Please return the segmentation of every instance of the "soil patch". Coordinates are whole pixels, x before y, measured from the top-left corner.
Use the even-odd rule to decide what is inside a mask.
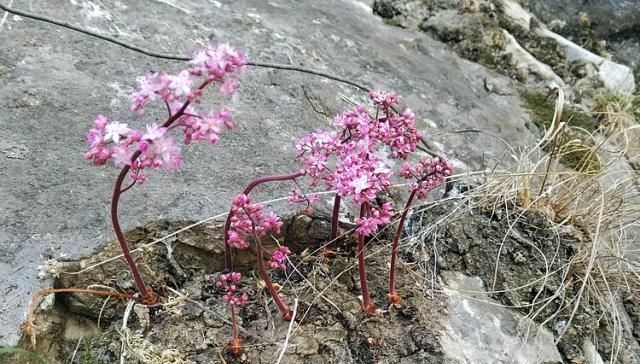
[[[456,271],[481,278],[492,297],[543,325],[557,336],[567,324],[580,287],[580,267],[574,258],[584,242],[579,230],[555,225],[542,214],[522,211],[511,205],[467,212],[453,219],[441,219],[456,206],[447,203],[413,214],[406,231],[410,236],[401,250],[398,287],[405,300],[401,307],[387,306],[386,296],[389,242],[384,232],[368,244],[368,278],[374,301],[381,310],[377,317],[369,317],[362,313],[353,241],[347,239],[341,242],[336,256],[326,257],[317,254],[318,247],[327,240],[328,220],[322,217],[299,216],[287,220],[285,231],[278,239],[296,250],[289,271],[271,274],[288,304],[294,306],[297,301],[296,317],[282,363],[450,363],[440,341],[443,324],[448,319],[447,298],[440,279],[442,271]],[[120,360],[122,341],[126,343],[127,363],[247,363],[276,362],[288,334],[289,324],[281,319],[256,273],[250,270],[256,256],[245,251],[235,260],[246,274],[243,283],[252,300],[238,312],[245,352],[237,359],[224,348],[230,338],[229,310],[212,284],[222,268],[222,231],[219,222],[196,226],[159,244],[149,245],[135,253],[144,275],[167,299],[157,308],[134,307],[124,331],[123,318],[126,302],[83,294],[57,294],[51,309],[37,311],[38,340],[35,352],[53,362],[78,363],[114,363]],[[614,350],[614,325],[595,295],[586,295],[557,347],[567,362],[578,363],[585,358],[585,339],[594,340],[602,358],[609,358]],[[115,259],[79,274],[59,274],[55,288],[108,286],[123,291],[133,291],[133,285],[123,261]],[[189,224],[163,221],[151,223],[127,234],[133,246],[142,246]],[[118,255],[118,247],[111,243],[94,255],[81,261],[63,263],[65,271],[79,271]],[[619,305],[628,311],[634,340],[638,341],[638,297],[630,295]],[[30,348],[26,337],[22,347]]]
[[[232,357],[225,348],[230,338],[229,307],[221,302],[221,295],[211,283],[222,268],[221,224],[207,224],[183,232],[167,242],[146,247],[137,253],[137,260],[147,280],[167,298],[162,306],[152,310],[135,305],[126,329],[122,331],[126,302],[83,294],[57,294],[53,309],[38,312],[36,322],[38,329],[36,352],[54,362],[77,363],[112,363],[119,362],[123,338],[127,344],[127,363],[150,363],[275,362],[287,335],[289,324],[281,319],[256,273],[249,271],[252,254],[246,251],[236,260],[247,273],[243,282],[252,300],[239,311],[245,353],[239,358]],[[361,310],[356,262],[351,242],[345,241],[335,257],[328,258],[309,254],[318,247],[316,238],[327,238],[318,232],[328,223],[324,219],[299,216],[289,220],[287,231],[280,239],[284,242],[296,240],[298,253],[292,262],[292,267],[287,273],[272,273],[272,279],[282,287],[282,293],[291,307],[298,300],[296,320],[282,363],[436,363],[444,361],[438,340],[438,326],[446,306],[446,299],[440,295],[427,296],[418,287],[412,276],[400,271],[397,288],[404,293],[405,304],[401,307],[386,307],[388,245],[371,241],[368,260],[368,276],[374,301],[381,310],[377,317],[368,317]],[[115,259],[76,276],[62,273],[56,281],[56,288],[108,286],[119,290],[132,291],[133,285],[122,259]],[[184,223],[154,222],[127,234],[133,247],[148,243],[189,224]],[[64,271],[77,271],[108,259],[119,254],[116,244],[111,244],[85,260],[64,263]],[[183,293],[181,297],[162,287],[168,287]],[[28,347],[26,337],[23,346]]]

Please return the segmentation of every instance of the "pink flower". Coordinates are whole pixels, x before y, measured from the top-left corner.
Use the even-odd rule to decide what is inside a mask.
[[[151,140],[155,140],[161,138],[164,134],[166,132],[167,128],[162,127],[158,127],[156,123],[152,123],[154,124],[148,125],[146,127],[147,132],[142,136],[142,139]]]
[[[270,232],[279,233],[283,223],[276,214],[272,212],[265,215],[261,204],[253,204],[251,197],[244,194],[239,194],[234,199],[230,213],[230,219],[231,225],[228,234],[228,244],[233,247],[239,249],[246,249],[249,245],[248,241],[264,236]]]
[[[225,80],[220,87],[220,92],[224,95],[229,95],[234,94],[237,90],[238,86],[238,82],[237,79],[230,78],[230,79]]]
[[[357,177],[349,182],[350,186],[353,190],[354,194],[359,194],[366,189],[371,187],[371,185],[368,181],[368,180],[367,176],[363,174],[363,175]]]
[[[234,306],[245,305],[248,301],[248,294],[240,292],[241,286],[241,281],[242,277],[240,273],[236,272],[232,272],[228,273],[219,275],[217,282],[214,283],[215,286],[223,289],[224,291],[222,298],[224,302]]]
[[[228,129],[230,130],[234,128],[233,124],[232,123],[232,118],[231,113],[228,107],[224,106],[223,106],[218,113],[218,118],[223,121],[223,122],[227,128]]]
[[[394,212],[390,203],[384,203],[379,209],[369,206],[369,216],[361,218],[356,221],[357,226],[356,231],[360,234],[366,236],[370,235],[377,231],[380,226],[384,225],[389,223],[391,217],[393,216]]]
[[[197,75],[207,74],[210,79],[220,79],[230,72],[242,72],[246,63],[244,54],[233,49],[227,44],[220,44],[216,46],[210,46],[196,53],[190,63],[193,67],[191,72]]]
[[[87,134],[87,146],[91,148],[94,148],[103,145],[104,141],[104,138],[101,130],[95,128],[91,128]]]
[[[89,150],[84,156],[84,158],[90,161],[94,164],[99,166],[101,165],[105,165],[112,156],[112,151],[106,148],[97,146],[99,147],[94,147]]]
[[[418,199],[426,199],[428,196],[428,192],[445,182],[447,177],[453,173],[453,165],[448,160],[437,158],[432,159],[424,158],[415,166],[408,163],[403,164],[400,170],[400,176],[406,179],[411,179],[413,180],[407,184],[411,192],[416,191]]]
[[[240,237],[240,235],[237,231],[231,230],[227,233],[229,234],[228,243],[231,246],[237,249],[243,250],[249,247],[249,243],[247,241]]]
[[[167,85],[168,80],[165,76],[158,73],[149,73],[149,74],[136,78],[139,85],[139,89],[133,93],[132,93],[130,97],[132,101],[130,108],[131,111],[136,112],[140,114],[144,114],[144,106],[148,100],[155,100],[157,96]]]
[[[305,201],[306,201],[306,197],[305,196],[302,192],[297,189],[296,189],[289,191],[289,197],[288,201],[289,205],[291,205]]]
[[[272,269],[278,269],[284,271],[286,270],[286,264],[287,258],[292,252],[286,247],[280,247],[274,251],[271,256],[269,263],[269,267]]]
[[[126,135],[132,130],[128,128],[127,123],[121,123],[117,121],[113,121],[105,125],[105,130],[106,132],[104,136],[105,141],[112,140],[115,144],[119,143],[121,137]]]
[[[312,204],[318,201],[319,199],[319,194],[317,193],[312,193],[307,196],[307,197],[309,204]]]
[[[175,145],[172,137],[162,137],[155,140],[152,146],[154,150],[156,159],[161,161],[160,167],[161,166],[168,170],[177,170],[181,168],[183,163],[180,148]]]
[[[373,103],[373,105],[380,105],[387,108],[394,104],[398,104],[398,96],[394,92],[388,91],[377,90],[369,92],[369,96]]]
[[[177,74],[179,75],[173,76],[166,76],[169,81],[168,87],[171,89],[176,97],[181,96],[188,96],[191,92],[192,81],[190,72],[186,70],[183,70]]]
[[[114,160],[115,165],[118,166],[130,165],[132,156],[134,152],[130,148],[129,146],[124,143],[117,145],[113,147],[113,154],[112,156]]]
[[[98,115],[98,116],[94,122],[94,124],[95,128],[100,129],[104,129],[108,121],[106,117],[102,115]]]
[[[262,228],[265,232],[267,231],[271,231],[276,233],[280,233],[280,230],[283,224],[283,223],[277,215],[273,212],[269,212],[266,216],[263,217],[262,224]]]

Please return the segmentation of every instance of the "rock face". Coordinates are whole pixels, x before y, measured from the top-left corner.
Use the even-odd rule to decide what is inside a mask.
[[[633,68],[639,63],[634,59],[640,56],[632,46],[628,51],[618,43],[614,44],[620,55],[615,62],[588,50],[598,48],[593,45],[587,49],[580,45],[586,43],[580,37],[586,32],[590,43],[597,43],[599,39],[587,25],[577,33],[569,33],[571,40],[555,32],[556,28],[563,34],[571,28],[558,26],[557,21],[550,23],[551,29],[533,14],[524,8],[517,0],[487,0],[465,1],[436,0],[427,2],[408,0],[376,0],[373,5],[374,12],[385,19],[387,23],[413,29],[420,29],[451,46],[454,51],[464,58],[488,66],[523,82],[533,83],[539,81],[561,85],[572,94],[594,93],[592,84],[602,84],[611,91],[630,93],[635,89]],[[634,40],[625,40],[624,45],[634,44]]]
[[[150,112],[143,121],[128,112],[128,94],[135,85],[135,77],[151,70],[176,69],[183,65],[151,58],[69,30],[15,16],[0,14],[2,21],[0,31],[0,135],[0,225],[0,290],[4,296],[0,311],[0,344],[14,344],[30,298],[44,284],[37,278],[37,267],[47,257],[84,254],[113,237],[108,218],[109,195],[118,170],[112,167],[96,168],[83,161],[85,132],[99,112],[138,125],[163,116]],[[417,115],[420,127],[429,132],[470,128],[486,130],[488,134],[451,134],[435,139],[449,157],[477,170],[487,158],[503,159],[504,148],[491,134],[513,142],[530,140],[529,118],[506,88],[511,88],[509,80],[453,54],[446,46],[425,36],[383,24],[365,1],[339,0],[316,2],[243,0],[228,2],[186,0],[179,2],[159,1],[116,2],[66,1],[36,2],[26,10],[54,17],[161,52],[185,54],[210,41],[228,42],[249,54],[251,60],[290,63],[334,73],[376,87],[396,90]],[[138,226],[150,219],[203,219],[226,211],[232,196],[255,176],[291,171],[296,167],[293,156],[295,139],[308,132],[328,125],[327,118],[348,106],[340,95],[364,102],[366,94],[349,86],[310,75],[251,67],[241,81],[241,91],[230,103],[235,115],[236,131],[224,135],[218,146],[194,145],[185,148],[185,170],[172,175],[152,174],[147,183],[127,193],[121,206],[121,219],[126,230]],[[257,195],[261,198],[286,196],[287,185]],[[501,95],[486,91],[484,84],[503,84]],[[28,6],[16,1],[15,7]]]
[[[640,2],[633,0],[609,0],[595,1],[573,0],[562,1],[548,0],[529,0],[529,6],[532,11],[544,21],[548,23],[556,20],[560,20],[566,23],[567,29],[581,27],[589,27],[594,30],[597,36],[605,38],[616,35],[624,35],[621,33],[629,33],[636,32],[640,27]]]
[[[496,301],[490,299],[485,292],[484,284],[480,278],[466,276],[460,273],[446,273],[445,279],[447,287],[445,291],[449,299],[450,317],[444,330],[446,334],[442,336],[443,350],[461,363],[510,363],[515,362],[523,364],[554,363],[562,363],[562,358],[554,343],[554,336],[548,329],[542,328],[531,320],[507,308],[503,307]]]
[[[584,1],[580,0],[559,1],[549,0],[530,0],[528,5],[531,11],[544,21],[550,24],[554,24],[557,31],[562,34],[581,44],[589,44],[603,40],[607,51],[613,53],[613,60],[629,65],[634,68],[640,68],[640,41],[637,35],[640,30],[640,2],[631,0]],[[603,48],[602,45],[593,45],[597,48]]]

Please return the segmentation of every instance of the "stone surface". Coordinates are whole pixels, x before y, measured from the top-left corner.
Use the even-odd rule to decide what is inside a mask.
[[[611,45],[605,52],[602,40],[589,27],[577,29],[575,33],[566,33],[571,28],[558,26],[557,20],[547,24],[521,5],[522,1],[506,0],[483,0],[467,1],[435,0],[426,2],[411,0],[379,0],[374,2],[374,12],[391,24],[413,29],[417,27],[433,37],[449,44],[453,50],[463,58],[482,64],[530,85],[548,84],[552,82],[561,85],[570,96],[589,94],[602,84],[610,90],[629,93],[635,90],[634,69],[640,61],[640,53],[633,36],[613,35]],[[612,61],[606,53],[610,48],[614,52]]]
[[[612,54],[613,61],[624,64],[636,69],[640,68],[640,40],[638,36],[640,29],[640,2],[631,0],[582,1],[578,0],[560,1],[548,0],[531,0],[528,7],[541,19],[554,27],[561,34],[569,37],[576,43],[589,45],[593,48],[598,48]]]
[[[487,294],[482,280],[477,277],[469,277],[457,272],[444,274],[446,287],[445,291],[449,299],[450,318],[445,325],[445,333],[440,337],[444,352],[449,357],[461,363],[486,364],[511,363],[529,364],[548,363],[562,363],[562,358],[554,343],[554,336],[549,330],[541,327],[529,319],[503,306],[497,301],[490,299]]]
[[[584,64],[592,64],[598,71],[598,76],[606,88],[615,91],[630,93],[634,91],[636,86],[632,69],[625,65],[616,63],[602,57],[586,49],[566,38],[550,30],[543,24],[538,24],[535,30],[536,34],[541,37],[550,39],[558,44],[564,52],[567,59],[574,62],[580,62]],[[532,16],[517,3],[511,0],[501,0],[501,3],[508,18],[519,24],[525,24],[524,29],[529,30],[529,25],[531,22]],[[563,84],[555,80],[557,84]],[[525,63],[532,63],[528,61]]]
[[[553,0],[529,0],[528,2],[531,10],[544,21],[548,23],[558,19],[566,23],[566,27],[568,30],[580,27],[590,27],[595,31],[598,36],[605,37],[628,32],[630,36],[640,28],[640,2],[633,0],[602,0],[598,1],[568,0],[561,1]]]
[[[99,112],[139,125],[162,115],[150,112],[143,121],[129,113],[127,95],[135,85],[135,77],[149,70],[176,69],[182,64],[151,58],[66,29],[9,15],[0,29],[0,136],[0,227],[0,291],[4,295],[0,309],[0,344],[14,344],[31,296],[48,282],[39,282],[37,267],[47,257],[86,254],[102,242],[113,239],[108,216],[110,193],[117,171],[114,167],[94,168],[83,160],[85,131]],[[166,2],[146,0],[137,2],[52,0],[45,2],[15,2],[13,6],[68,21],[161,52],[185,54],[210,40],[226,41],[247,52],[252,60],[291,63],[330,72],[377,87],[396,89],[416,113],[419,126],[427,132],[471,128],[482,129],[517,144],[531,139],[528,115],[519,107],[517,98],[489,92],[484,87],[486,80],[504,78],[480,66],[460,59],[440,43],[420,34],[386,25],[372,13],[367,1],[333,0],[323,2],[283,0],[197,1]],[[175,174],[152,173],[148,182],[125,195],[121,209],[124,229],[131,229],[153,219],[203,219],[225,211],[233,195],[254,176],[290,171],[296,168],[291,155],[295,140],[308,131],[328,125],[327,118],[347,106],[341,95],[364,102],[366,94],[351,87],[311,75],[251,67],[242,79],[241,91],[231,102],[237,127],[215,146],[197,144],[185,148],[185,170]],[[437,141],[445,153],[473,169],[482,168],[484,159],[503,159],[503,146],[487,134],[464,133],[439,136]],[[263,189],[257,198],[285,196],[288,186]]]
[[[562,47],[566,55],[569,60],[592,64],[598,69],[598,75],[605,87],[611,90],[628,93],[632,93],[636,87],[633,71],[630,67],[610,61],[587,50],[575,43],[549,30],[544,27],[540,27],[537,31],[539,35],[553,39]]]

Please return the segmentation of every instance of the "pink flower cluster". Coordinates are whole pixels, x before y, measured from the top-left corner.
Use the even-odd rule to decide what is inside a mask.
[[[318,193],[313,193],[305,195],[303,192],[298,189],[292,189],[289,193],[289,197],[288,201],[289,205],[292,205],[297,203],[306,202],[309,204],[313,204],[313,203],[318,201],[319,197]]]
[[[272,254],[269,263],[269,267],[272,269],[278,269],[284,271],[286,270],[286,264],[287,258],[291,253],[289,248],[283,246],[278,248]]]
[[[368,215],[355,221],[358,227],[357,226],[356,230],[360,235],[366,236],[370,235],[377,231],[380,226],[387,224],[391,221],[390,220],[394,213],[393,209],[390,203],[386,202],[379,209],[371,206],[368,211]]]
[[[270,232],[280,233],[280,229],[283,224],[279,217],[273,211],[265,215],[263,205],[259,204],[253,204],[251,197],[244,194],[240,194],[234,199],[230,213],[230,218],[231,224],[228,233],[228,244],[232,247],[239,249],[245,249],[249,247],[249,241],[253,238],[260,238]]]
[[[393,107],[398,104],[399,97],[394,93],[386,91],[370,91],[369,96],[376,109],[375,117],[371,117],[365,108],[361,106],[334,117],[333,125],[343,129],[342,134],[360,139],[368,137],[373,141],[378,141],[389,146],[392,158],[405,158],[411,153],[415,151],[423,133],[415,128],[415,115],[410,109],[406,109],[402,114],[398,114]]]
[[[223,301],[231,305],[236,306],[243,305],[248,302],[248,295],[245,293],[240,293],[241,274],[237,272],[226,273],[220,274],[218,280],[215,284],[215,286],[224,289],[224,293],[222,297]]]
[[[379,149],[383,145],[388,145],[392,158],[405,158],[414,151],[422,135],[414,126],[415,118],[410,109],[401,114],[394,111],[393,106],[399,99],[393,92],[375,91],[369,94],[372,103],[376,108],[376,116],[372,118],[366,108],[360,106],[336,116],[332,123],[340,131],[318,131],[301,138],[296,146],[299,159],[305,166],[304,173],[312,178],[312,185],[316,185],[321,179],[328,189],[336,189],[339,196],[351,196],[357,204],[373,200],[377,194],[390,186],[391,171],[380,155]]]
[[[191,67],[174,75],[163,73],[152,73],[138,78],[139,89],[131,95],[132,103],[130,109],[140,114],[144,114],[144,107],[147,101],[162,99],[171,105],[175,101],[182,103],[186,101],[194,101],[199,104],[203,86],[193,88],[197,77],[205,78],[202,84],[208,84],[214,81],[221,83],[219,90],[225,95],[233,94],[237,88],[237,78],[232,76],[244,71],[246,60],[244,54],[235,50],[225,43],[214,46],[209,46],[197,52],[189,63]]]
[[[306,202],[305,208],[303,209],[304,213],[310,214],[314,211],[311,205],[319,200],[319,195],[316,193],[304,194],[301,190],[297,188],[293,188],[293,189],[289,191],[289,195],[288,204],[291,205]]]
[[[320,131],[301,138],[296,147],[299,159],[305,166],[304,173],[311,178],[311,186],[316,186],[319,181],[323,181],[327,189],[336,189],[339,196],[351,196],[354,202],[359,204],[374,199],[377,194],[390,186],[390,170],[375,149],[375,140],[365,137],[361,139],[355,137],[342,139],[334,132],[324,132]]]
[[[399,172],[400,176],[406,179],[411,179],[414,181],[407,183],[411,192],[416,191],[418,199],[426,199],[431,190],[445,182],[447,176],[451,176],[453,169],[453,165],[447,160],[435,157],[437,158],[430,159],[426,158],[421,160],[418,164],[412,166],[409,162],[404,163]]]
[[[127,124],[116,121],[110,121],[100,114],[94,122],[94,127],[89,130],[87,137],[87,144],[90,149],[84,157],[97,165],[105,165],[109,159],[113,159],[114,164],[118,166],[131,165],[132,172],[131,176],[133,180],[139,183],[144,183],[145,176],[139,172],[146,167],[161,168],[168,170],[175,170],[180,168],[183,162],[180,148],[174,144],[173,138],[165,135],[167,128],[159,127],[155,124],[148,125],[144,134],[137,130],[132,130],[128,128]],[[138,153],[137,159],[132,160],[135,153]]]
[[[304,174],[312,178],[311,185],[315,187],[321,180],[328,189],[336,189],[338,196],[349,196],[355,204],[371,203],[379,193],[390,188],[392,172],[381,156],[382,147],[388,147],[390,156],[395,159],[406,159],[409,154],[415,151],[422,134],[415,126],[415,115],[408,109],[401,114],[395,111],[394,105],[398,103],[398,96],[394,92],[373,91],[368,94],[375,109],[375,117],[364,107],[360,106],[336,116],[332,122],[337,131],[318,131],[301,138],[296,146],[299,160],[304,164]],[[359,219],[359,232],[368,235],[375,231],[380,225],[387,223],[393,212],[389,204],[379,209],[371,208],[369,216]]]
[[[296,149],[299,160],[305,165],[304,173],[312,178],[311,186],[316,186],[318,179],[324,178],[327,183],[327,187],[330,188],[330,183],[328,183],[327,169],[329,164],[329,157],[338,155],[341,149],[341,140],[336,132],[319,131],[310,134],[301,138],[296,145]]]
[[[237,75],[243,71],[246,61],[243,54],[234,50],[226,44],[208,47],[196,53],[188,69],[182,70],[175,75],[163,73],[152,73],[138,78],[139,88],[131,96],[131,111],[142,115],[147,102],[162,99],[166,105],[169,116],[163,125],[152,124],[146,125],[146,132],[132,129],[125,123],[118,121],[110,121],[101,114],[94,122],[94,127],[90,129],[87,135],[87,144],[90,150],[84,155],[86,159],[97,165],[105,165],[111,158],[117,166],[129,165],[131,169],[131,178],[136,182],[141,183],[145,182],[145,175],[140,172],[147,167],[174,170],[181,168],[182,164],[181,149],[175,145],[173,136],[168,135],[174,128],[180,128],[184,135],[184,143],[188,144],[192,141],[207,140],[212,143],[216,143],[223,128],[233,129],[231,114],[228,108],[223,106],[217,111],[202,112],[191,105],[200,103],[204,88],[213,83],[220,83],[220,93],[227,95],[237,91]]]
[[[335,171],[328,176],[328,180],[331,188],[336,189],[338,195],[343,196],[351,196],[354,203],[358,204],[373,201],[378,193],[387,189],[391,186],[390,178],[391,174],[390,168],[385,164],[380,155],[374,148],[374,142],[366,136],[365,138],[351,140],[343,143],[340,151],[339,158],[335,166]]]

